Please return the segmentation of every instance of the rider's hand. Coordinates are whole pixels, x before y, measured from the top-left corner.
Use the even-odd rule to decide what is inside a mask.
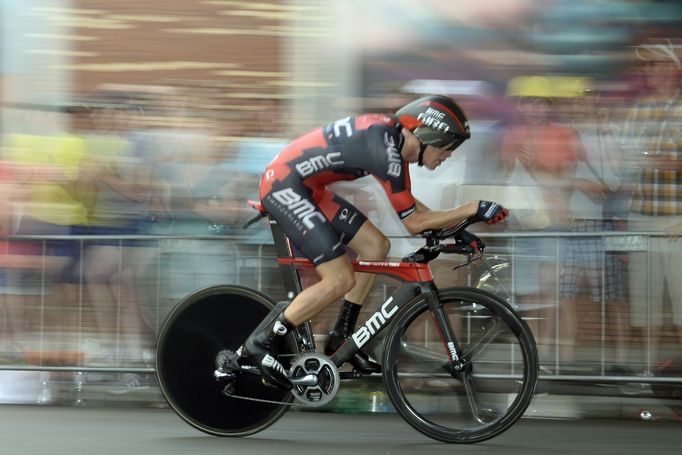
[[[491,225],[503,221],[509,215],[509,211],[498,203],[491,201],[485,201],[481,200],[479,202],[477,211],[475,215],[470,218],[473,222],[483,221]]]

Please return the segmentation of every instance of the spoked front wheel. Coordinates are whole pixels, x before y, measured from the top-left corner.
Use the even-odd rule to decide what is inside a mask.
[[[475,443],[494,437],[507,429],[521,417],[529,405],[536,385],[538,364],[536,346],[529,328],[504,301],[486,292],[469,288],[453,288],[439,291],[439,299],[460,347],[464,367],[462,371],[454,371],[450,362],[450,347],[444,345],[440,332],[424,300],[418,300],[398,317],[387,338],[384,356],[385,376],[387,391],[397,411],[417,430],[437,440],[458,443]]]
[[[235,392],[240,396],[281,403],[270,403],[227,396],[224,392],[225,384],[214,377],[217,357],[222,350],[236,351],[275,305],[268,297],[254,290],[238,286],[216,286],[195,292],[179,302],[171,312],[160,330],[157,348],[156,370],[162,393],[173,410],[185,421],[201,431],[218,436],[245,436],[263,430],[276,421],[288,408],[293,396],[288,392],[263,385],[259,374],[241,373],[233,385]],[[283,359],[292,358],[298,351],[294,336],[289,334],[282,349],[286,351]]]

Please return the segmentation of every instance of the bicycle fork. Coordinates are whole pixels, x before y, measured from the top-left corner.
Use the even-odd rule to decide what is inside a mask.
[[[435,324],[439,331],[443,343],[449,355],[449,368],[456,374],[461,373],[465,368],[466,363],[462,356],[462,352],[449,320],[437,295],[437,290],[433,287],[422,288],[422,294],[429,309],[433,317]]]
[[[473,382],[473,365],[470,359],[463,353],[453,329],[441,302],[437,295],[437,289],[432,285],[422,290],[422,294],[431,313],[445,348],[449,356],[449,361],[446,370],[454,379],[461,380],[467,397],[468,404],[474,419],[481,424],[488,423],[483,419],[481,414],[486,415],[490,414],[491,410],[480,408]]]

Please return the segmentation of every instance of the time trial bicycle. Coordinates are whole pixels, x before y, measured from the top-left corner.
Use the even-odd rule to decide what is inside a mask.
[[[257,290],[235,285],[216,286],[197,291],[180,301],[170,312],[160,330],[157,348],[156,371],[162,393],[171,408],[185,421],[201,431],[218,436],[246,436],[261,431],[275,422],[292,406],[317,407],[327,404],[336,396],[342,380],[355,380],[363,376],[358,371],[338,371],[354,354],[384,332],[382,363],[385,389],[396,411],[415,429],[436,440],[454,443],[473,443],[487,440],[507,430],[524,414],[532,399],[538,376],[538,357],[534,338],[528,327],[507,302],[490,293],[470,287],[436,288],[429,263],[443,253],[460,254],[467,258],[460,267],[483,258],[484,242],[465,229],[472,223],[465,221],[455,226],[423,232],[424,246],[398,261],[353,261],[355,271],[387,275],[399,279],[400,285],[332,356],[317,353],[310,320],[286,337],[278,348],[279,359],[287,370],[294,387],[287,391],[264,384],[258,368],[241,356],[242,344],[275,307],[284,308],[289,302],[277,302]],[[310,261],[296,255],[294,247],[274,220],[270,219],[277,259],[288,296],[292,298],[302,289],[299,271],[313,267]],[[268,215],[259,203],[250,203],[260,212],[247,226]]]

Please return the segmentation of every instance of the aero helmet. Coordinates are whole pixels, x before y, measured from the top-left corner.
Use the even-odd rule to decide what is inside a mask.
[[[420,98],[406,105],[398,110],[395,115],[402,126],[408,129],[424,144],[451,151],[455,149],[471,136],[467,118],[459,106],[449,97],[438,95],[432,95]]]

